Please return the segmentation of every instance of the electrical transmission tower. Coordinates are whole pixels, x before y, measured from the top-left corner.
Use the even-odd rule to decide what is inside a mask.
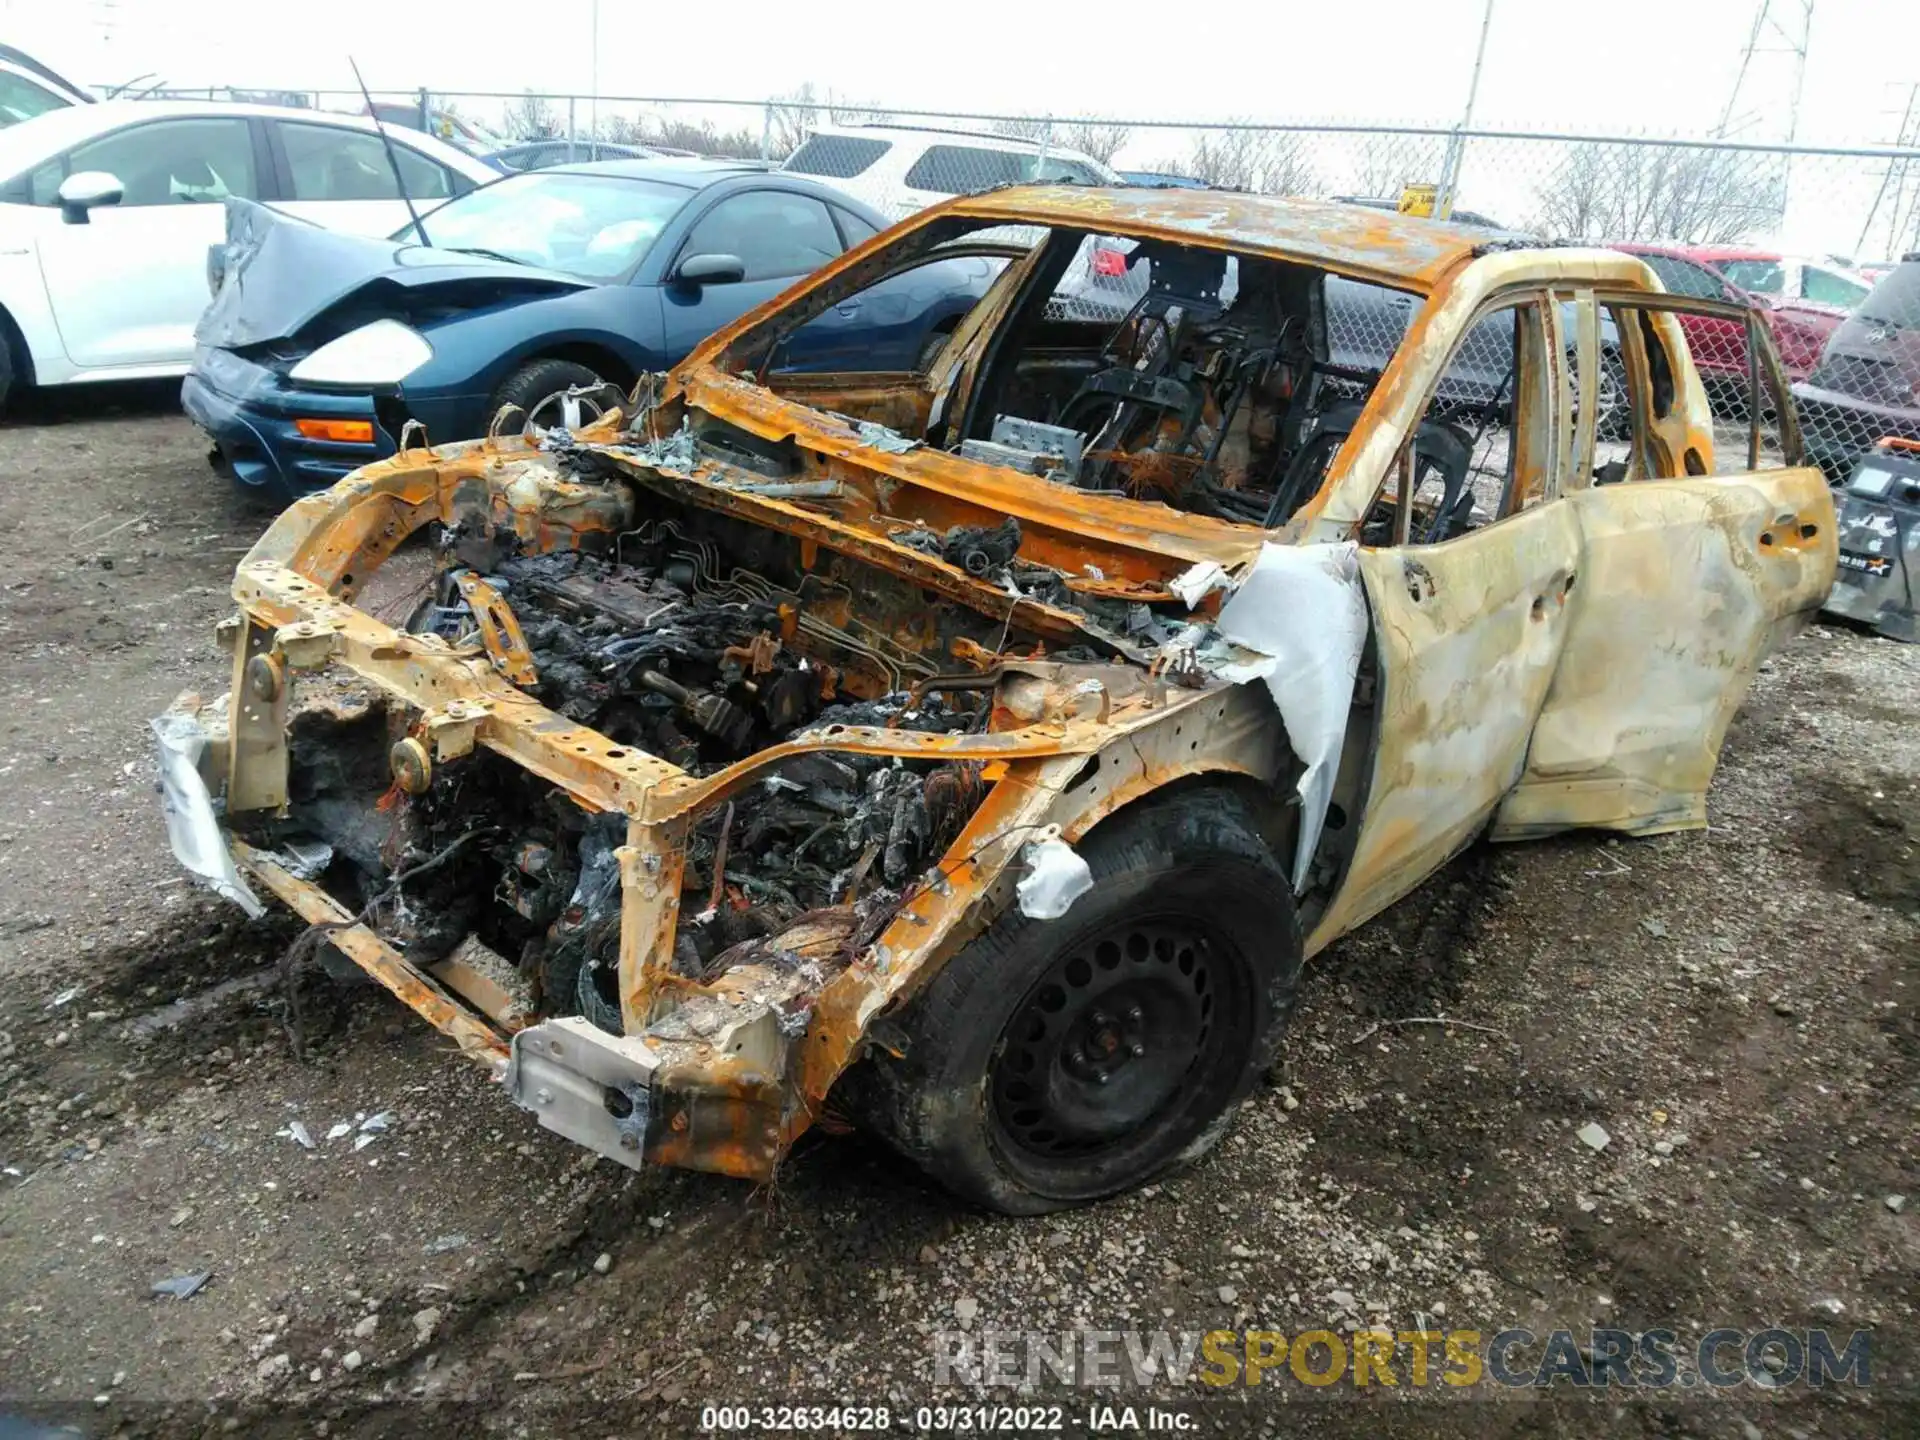
[[[1920,249],[1920,186],[1910,192],[1911,161],[1904,156],[1889,160],[1855,248],[1864,257],[1882,202],[1888,202],[1886,256],[1897,259],[1905,248]],[[1893,148],[1900,150],[1920,149],[1920,82],[1909,86],[1906,102]]]
[[[1779,137],[1787,144],[1795,142],[1815,0],[1759,0],[1736,74],[1715,133],[1715,139],[1733,138],[1766,118],[1772,84],[1762,87],[1757,103],[1761,108],[1743,111],[1739,108],[1744,94],[1751,105],[1757,102],[1747,87],[1756,54],[1783,54],[1790,57],[1791,70],[1784,136]]]

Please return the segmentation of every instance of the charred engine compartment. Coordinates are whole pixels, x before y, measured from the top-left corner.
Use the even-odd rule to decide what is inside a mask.
[[[992,677],[938,672],[939,656],[1010,643],[1006,624],[927,597],[899,577],[836,555],[814,554],[806,568],[794,538],[722,517],[684,512],[655,517],[600,549],[528,554],[510,534],[478,521],[440,536],[434,574],[407,627],[477,654],[557,713],[703,777],[820,726],[879,726],[952,734],[988,728]],[[258,842],[300,857],[345,904],[370,907],[369,921],[416,965],[481,961],[534,1014],[580,1014],[616,1034],[621,1028],[617,986],[625,816],[590,813],[559,787],[484,748],[436,768],[420,794],[390,778],[389,756],[419,717],[375,692],[313,677],[298,682],[289,734],[291,773],[287,816],[256,824]],[[841,964],[857,953],[956,838],[987,790],[978,763],[903,760],[834,750],[792,756],[690,823],[673,968],[690,979],[710,980],[738,961],[822,965],[817,945],[805,961],[773,942],[797,922],[839,933]]]

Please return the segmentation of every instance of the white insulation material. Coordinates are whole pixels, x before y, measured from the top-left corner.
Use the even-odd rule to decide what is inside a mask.
[[[1319,841],[1340,760],[1357,671],[1367,631],[1368,610],[1354,542],[1301,546],[1265,545],[1257,562],[1221,610],[1217,627],[1222,637],[1267,659],[1222,668],[1220,675],[1236,682],[1264,679],[1272,693],[1294,749],[1306,767],[1299,783],[1301,825],[1293,872],[1295,891],[1304,887],[1309,863]]]
[[[1189,611],[1195,609],[1204,597],[1216,590],[1228,588],[1232,582],[1225,568],[1214,562],[1198,562],[1168,582],[1168,587],[1185,605]]]
[[[170,712],[150,721],[157,740],[164,814],[172,850],[181,864],[225,898],[240,906],[251,917],[260,917],[266,910],[240,874],[218,826],[209,792],[196,767],[207,740],[199,722],[190,715]]]
[[[1093,880],[1088,864],[1070,844],[1055,837],[1029,843],[1022,848],[1022,859],[1028,872],[1017,884],[1016,893],[1020,911],[1029,918],[1043,920],[1057,919],[1064,915],[1078,898],[1092,888]]]

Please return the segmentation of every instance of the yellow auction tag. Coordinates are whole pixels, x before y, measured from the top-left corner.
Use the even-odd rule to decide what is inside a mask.
[[[1410,184],[1403,187],[1398,204],[1398,213],[1430,218],[1434,214],[1438,186],[1430,184]]]

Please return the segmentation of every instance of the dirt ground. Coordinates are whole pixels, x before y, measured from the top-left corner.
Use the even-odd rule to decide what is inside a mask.
[[[39,405],[0,437],[0,1193],[0,1436],[25,1414],[87,1434],[603,1436],[695,1433],[711,1404],[887,1405],[899,1430],[925,1402],[1024,1397],[934,1383],[935,1331],[1394,1328],[1670,1328],[1686,1340],[1718,1326],[1869,1332],[1871,1387],[1581,1392],[1267,1386],[1040,1390],[1083,1435],[1094,1403],[1162,1405],[1207,1434],[1797,1437],[1919,1434],[1914,1305],[1920,1265],[1920,1024],[1920,649],[1817,626],[1767,665],[1727,742],[1708,832],[1641,842],[1582,838],[1473,851],[1312,967],[1286,1061],[1212,1160],[1135,1196],[1047,1221],[1013,1221],[966,1211],[859,1136],[810,1136],[770,1192],[688,1173],[633,1174],[549,1136],[383,991],[316,978],[307,990],[310,1058],[292,1058],[272,963],[294,932],[283,919],[252,923],[184,882],[164,843],[145,722],[182,688],[225,689],[211,634],[234,562],[264,523],[230,497],[162,387]],[[153,1298],[154,1281],[204,1271],[212,1277],[192,1299]],[[1597,1152],[1575,1135],[1592,1121],[1612,1138]]]

